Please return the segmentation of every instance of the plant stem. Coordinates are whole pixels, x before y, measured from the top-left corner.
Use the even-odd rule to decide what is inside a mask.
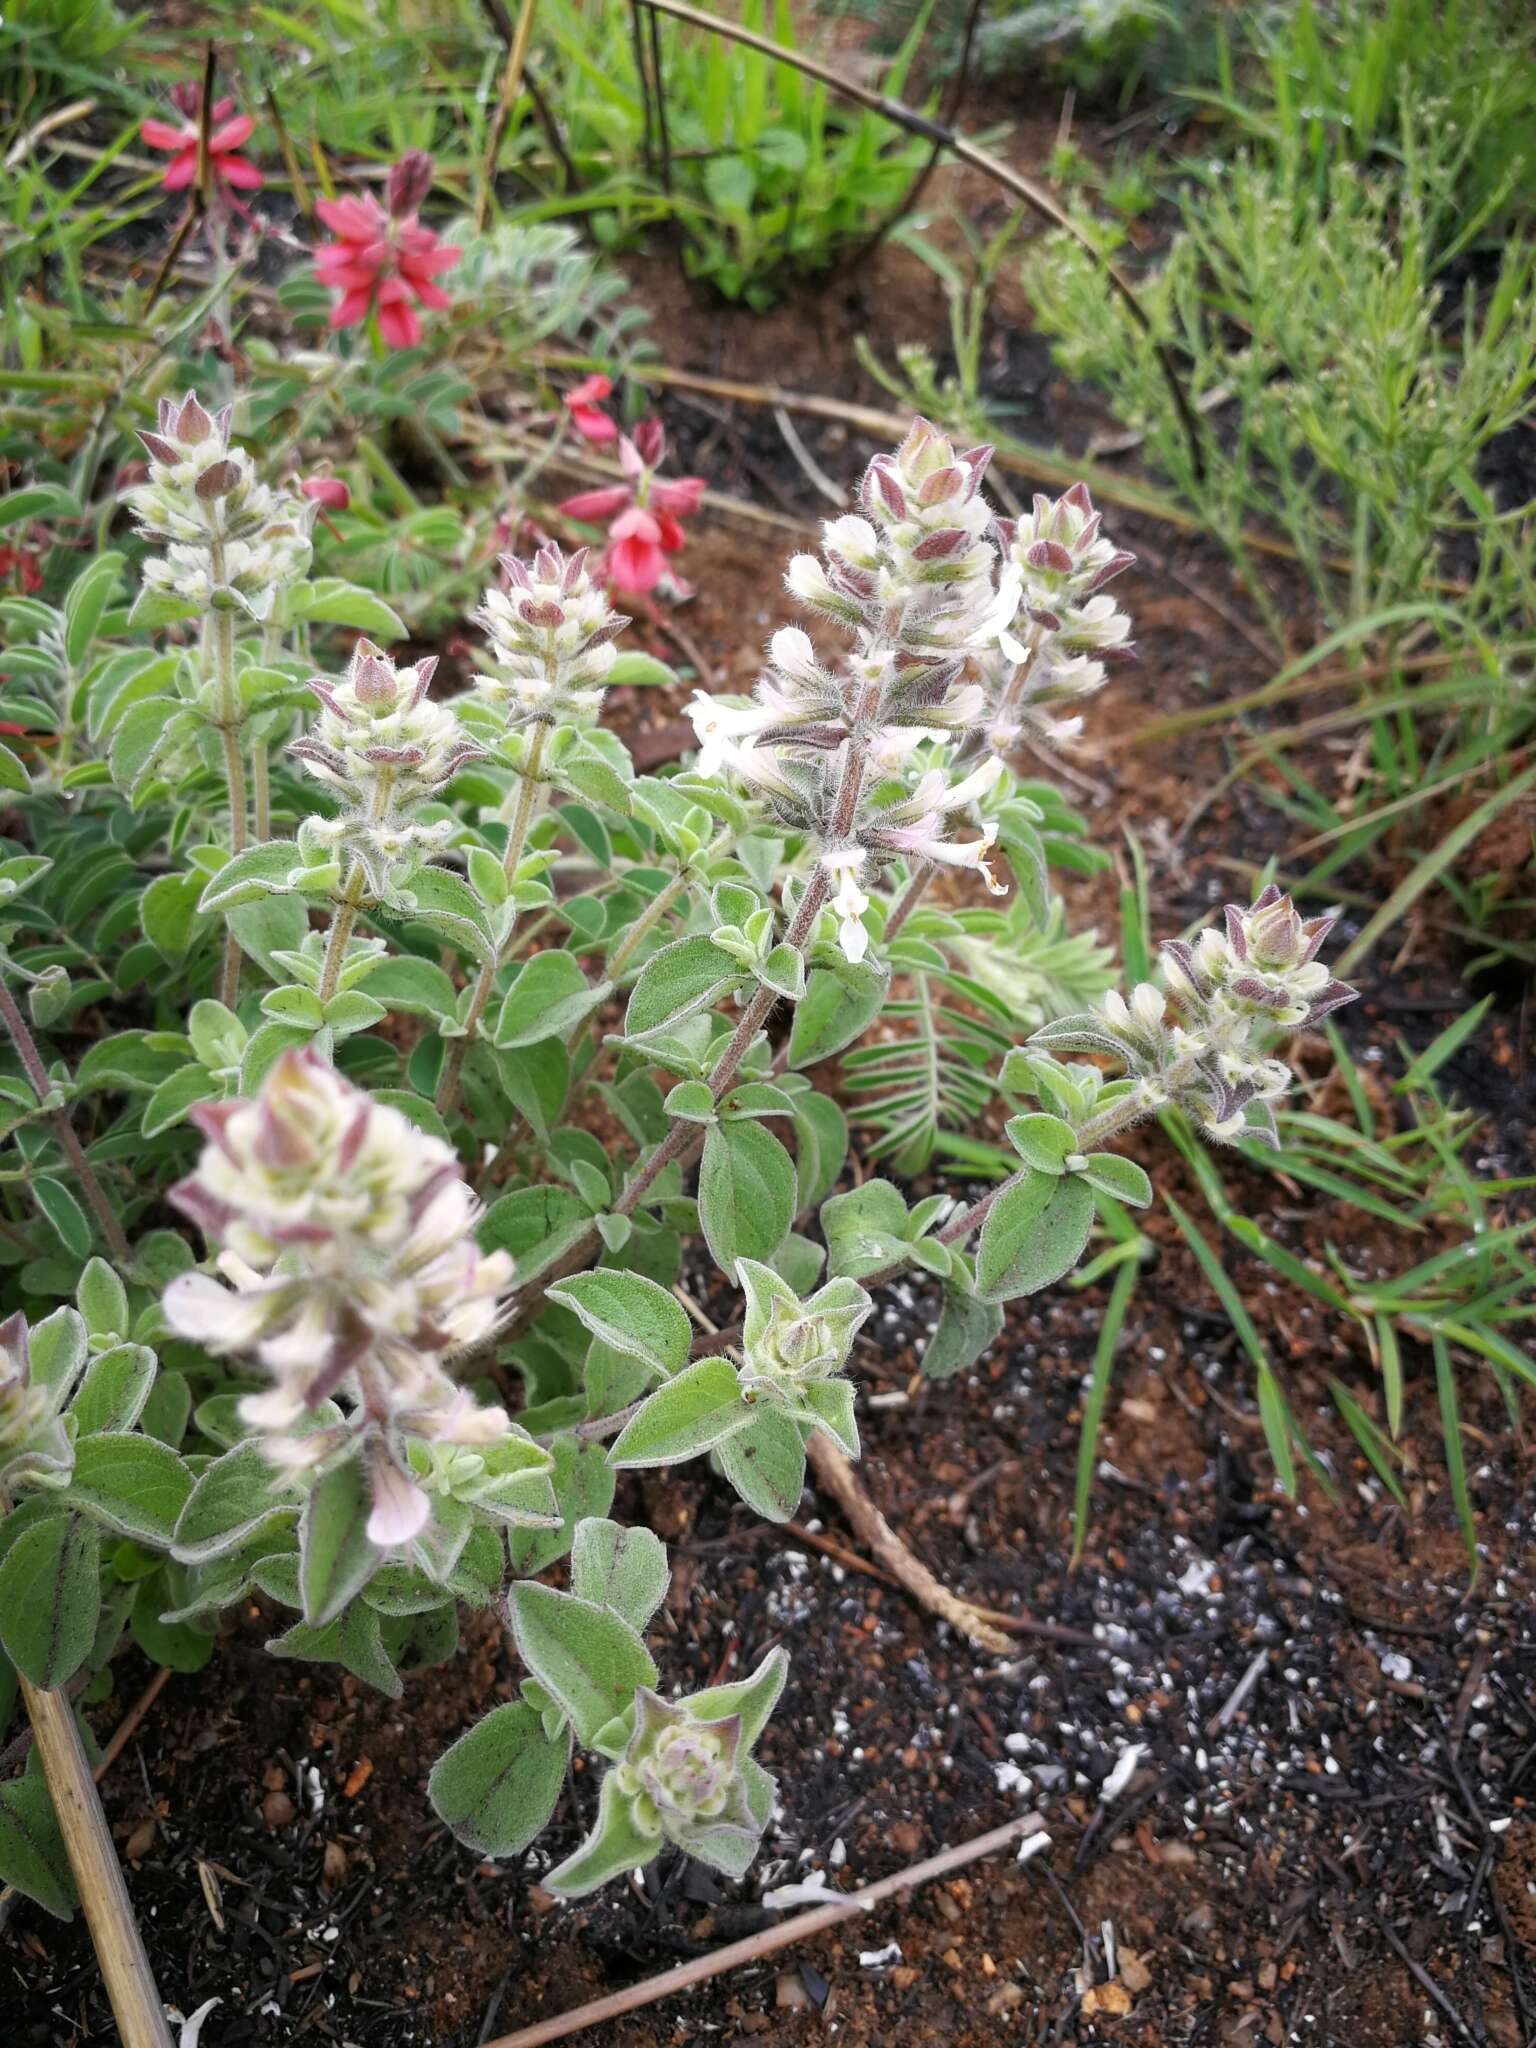
[[[978,1647],[995,1654],[1009,1654],[1015,1645],[971,1604],[950,1591],[905,1544],[863,1488],[851,1462],[820,1430],[813,1432],[806,1445],[808,1460],[820,1486],[836,1500],[850,1526],[872,1555],[924,1607],[947,1622]]]
[[[896,904],[886,924],[884,936],[887,941],[896,935],[916,907],[929,886],[935,871],[933,863],[925,861],[917,865],[900,898]]]
[[[121,1224],[87,1157],[66,1107],[62,1105],[48,1112],[55,1134],[77,1177],[115,1261],[124,1268],[132,1265],[133,1254]],[[11,1038],[29,1082],[42,1104],[52,1092],[52,1085],[26,1021],[8,985],[0,979],[0,1018]]]
[[[266,743],[261,743],[254,748],[251,761],[251,780],[254,835],[259,844],[271,838],[270,764]]]
[[[685,892],[690,879],[688,868],[684,867],[656,896],[626,934],[607,964],[609,980],[617,981],[641,943]],[[697,858],[700,864],[708,864],[728,850],[735,836],[734,831],[729,829],[717,837]]]
[[[457,1105],[460,1072],[494,988],[496,974],[506,957],[515,928],[515,920],[494,957],[483,964],[476,980],[462,1036],[449,1041],[435,1097],[435,1108],[446,1118]],[[519,772],[519,787],[502,862],[503,873],[510,885],[520,865],[543,786],[539,773],[549,728],[541,723],[535,726],[523,768]]]
[[[363,901],[365,873],[361,862],[354,861],[341,899],[338,903],[328,937],[317,995],[322,1005],[330,1001],[336,993],[348,943]]]
[[[119,2032],[122,2048],[172,2048],[172,2040],[69,1698],[63,1690],[42,1690],[18,1673],[20,1689],[32,1729],[36,1749]],[[0,1498],[0,1510],[10,1505]]]
[[[229,808],[231,855],[238,855],[248,844],[246,778],[240,737],[242,720],[234,664],[234,621],[231,613],[223,609],[210,611],[205,622],[205,655],[214,685],[217,725],[224,759]],[[238,941],[231,932],[226,939],[220,994],[224,1004],[232,1010],[237,1002],[242,956]],[[211,572],[216,585],[224,577],[223,546],[211,546]]]
[[[731,1036],[715,1064],[708,1081],[713,1101],[718,1103],[729,1090],[752,1043],[779,997],[776,991],[761,983],[741,1014]],[[676,1119],[614,1204],[614,1214],[629,1216],[666,1166],[681,1157],[691,1140],[699,1136],[699,1126]],[[819,864],[807,884],[786,937],[786,943],[801,952],[829,891],[825,871]]]

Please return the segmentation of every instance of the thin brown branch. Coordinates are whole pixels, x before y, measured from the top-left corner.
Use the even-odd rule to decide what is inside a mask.
[[[172,2048],[171,2036],[132,1909],[122,1871],[83,1748],[73,1709],[63,1691],[38,1689],[22,1676],[20,1685],[44,1775],[123,2048]]]
[[[1008,1636],[982,1615],[975,1605],[955,1594],[911,1551],[865,1491],[850,1460],[820,1431],[812,1434],[806,1446],[808,1460],[819,1485],[836,1500],[851,1528],[875,1559],[924,1608],[952,1626],[977,1647],[997,1655],[1008,1655],[1013,1647]]]
[[[707,1955],[679,1965],[645,1981],[491,2041],[485,2048],[542,2048],[542,2044],[567,2039],[799,1943],[877,1905],[1010,1847],[1042,1829],[1039,1817],[1031,1813],[954,1848],[947,1849],[848,1895],[844,1900],[810,1910]]]
[[[926,162],[905,194],[849,259],[849,267],[857,267],[868,260],[900,222],[916,211],[944,153],[945,144],[935,139]],[[951,128],[958,118],[967,90],[975,39],[986,0],[970,0],[965,23],[960,60],[940,117]]]

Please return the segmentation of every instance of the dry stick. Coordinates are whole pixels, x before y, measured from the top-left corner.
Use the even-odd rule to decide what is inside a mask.
[[[861,1485],[848,1458],[820,1431],[813,1433],[806,1446],[808,1460],[820,1486],[836,1500],[853,1530],[876,1559],[922,1606],[949,1623],[976,1646],[999,1656],[1009,1654],[1013,1647],[1009,1637],[983,1619],[976,1607],[950,1591],[899,1537]]]
[[[903,219],[915,212],[944,152],[944,143],[936,139],[925,164],[909,189],[883,221],[879,223],[864,243],[856,248],[849,260],[849,268],[858,267],[872,257],[881,244]],[[961,56],[940,118],[951,128],[959,116],[969,82],[969,72],[976,35],[985,0],[970,0],[964,28]]]
[[[274,128],[297,208],[307,222],[314,219],[313,201],[303,175],[297,154],[284,122],[274,90],[269,85],[265,94],[265,103]]]
[[[1017,1840],[1040,1831],[1039,1815],[1029,1814],[848,1895],[844,1900],[810,1910],[703,1957],[676,1966],[641,1983],[486,2043],[484,2048],[536,2048],[598,2026],[814,1936],[889,1899],[1012,1846]]]
[[[666,91],[662,66],[658,24],[654,10],[648,14],[649,44],[656,98],[662,184],[664,193],[671,196],[673,190],[671,145],[666,106]]]
[[[492,194],[496,167],[512,109],[521,88],[537,0],[523,0],[508,49],[496,106],[490,128],[475,209],[475,230],[482,230]]]
[[[523,81],[552,152],[566,173],[568,193],[582,190],[582,183],[548,103],[535,77],[532,66],[525,53],[523,68]],[[485,10],[497,34],[510,50],[516,35],[516,28],[502,0],[484,0]]]
[[[124,1268],[131,1265],[134,1257],[120,1221],[95,1174],[64,1105],[46,1112],[61,1146],[71,1164],[115,1261]],[[30,1030],[9,987],[0,980],[0,1018],[12,1040],[26,1077],[42,1105],[54,1090]]]
[[[1186,437],[1196,478],[1204,478],[1205,466],[1202,430],[1167,344],[1158,337],[1133,285],[1116,266],[1106,260],[1093,240],[1049,192],[948,125],[930,119],[900,101],[850,80],[828,65],[681,0],[634,0],[634,4],[660,11],[731,41],[738,42],[820,81],[840,95],[875,112],[913,134],[924,136],[1010,191],[1058,229],[1067,233],[1087,251],[1151,342]]]
[[[172,2048],[172,2039],[130,1903],[124,1878],[94,1783],[70,1702],[62,1691],[38,1689],[18,1673],[20,1687],[33,1732],[36,1749],[119,2032],[121,2048]]]

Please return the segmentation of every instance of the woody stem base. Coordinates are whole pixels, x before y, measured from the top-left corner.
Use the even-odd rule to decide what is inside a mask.
[[[1015,1648],[1009,1637],[991,1624],[977,1607],[950,1591],[908,1547],[863,1488],[851,1462],[826,1436],[816,1431],[806,1444],[808,1460],[818,1484],[836,1501],[851,1528],[875,1559],[922,1607],[947,1622],[977,1647],[993,1654],[1011,1654]]]
[[[69,1700],[63,1691],[38,1689],[22,1676],[20,1686],[41,1764],[123,2048],[173,2048],[172,2038],[128,1897],[126,1885]]]

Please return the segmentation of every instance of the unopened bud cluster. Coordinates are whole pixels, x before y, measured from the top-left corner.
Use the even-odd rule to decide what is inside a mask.
[[[219,1268],[231,1285],[202,1274],[181,1275],[166,1291],[164,1307],[172,1328],[218,1355],[252,1354],[272,1377],[271,1389],[241,1401],[241,1417],[263,1436],[272,1462],[291,1469],[313,1467],[364,1440],[375,1501],[369,1535],[380,1544],[407,1541],[427,1520],[431,1502],[410,1472],[403,1440],[494,1447],[512,1430],[502,1409],[478,1406],[444,1371],[444,1355],[490,1335],[513,1268],[506,1253],[481,1254],[472,1236],[478,1208],[448,1147],[344,1080],[312,1049],[284,1051],[254,1099],[200,1105],[193,1115],[209,1140],[194,1174],[171,1190],[176,1203],[220,1247]],[[350,1405],[342,1422],[330,1427],[304,1426],[321,1402],[339,1397]]]
[[[145,562],[144,584],[201,610],[240,610],[260,620],[268,616],[279,592],[308,572],[314,505],[260,483],[249,454],[230,443],[231,408],[211,415],[190,392],[180,403],[160,401],[157,431],[139,433],[150,459],[148,481],[130,490],[127,498],[144,537],[166,543],[165,557]]]
[[[72,1377],[44,1381],[33,1374],[27,1321],[17,1312],[0,1324],[0,1494],[13,1495],[25,1486],[61,1487],[68,1482],[73,1462],[72,1441],[59,1412],[73,1382]],[[82,1339],[78,1354],[83,1363],[85,1346]]]
[[[856,1335],[872,1311],[873,1303],[865,1289],[849,1278],[835,1278],[802,1303],[792,1287],[770,1268],[749,1258],[736,1261],[737,1279],[745,1297],[740,1385],[747,1398],[790,1398],[812,1382],[832,1378],[845,1366]]]
[[[585,548],[567,556],[556,545],[544,545],[529,564],[509,554],[500,558],[508,588],[488,588],[476,619],[488,636],[495,671],[478,679],[477,700],[493,709],[501,725],[514,727],[531,723],[588,725],[596,718],[615,657],[614,641],[630,621],[613,610],[604,587],[592,579]]]
[[[312,777],[339,796],[347,808],[337,819],[308,819],[299,836],[304,846],[348,851],[363,863],[375,895],[385,894],[391,863],[440,849],[452,834],[452,821],[424,824],[405,816],[411,808],[440,793],[461,765],[482,752],[448,707],[430,701],[427,692],[437,663],[434,656],[402,669],[369,641],[360,639],[341,680],[314,677],[308,685],[322,708],[312,729],[288,748]]]
[[[1249,908],[1227,905],[1224,929],[1208,928],[1193,945],[1181,940],[1164,942],[1162,952],[1166,989],[1147,982],[1136,986],[1128,1000],[1112,990],[1098,1016],[1065,1019],[1038,1032],[1031,1043],[1052,1051],[1068,1049],[1108,1052],[1141,1084],[1139,1106],[1146,1113],[1172,1102],[1184,1110],[1210,1138],[1229,1141],[1245,1137],[1275,1142],[1273,1105],[1287,1094],[1293,1079],[1290,1068],[1266,1050],[1277,1028],[1303,1029],[1356,998],[1357,990],[1332,976],[1316,956],[1338,913],[1302,920],[1287,897],[1270,884]]]
[[[684,1850],[695,1850],[713,1836],[717,1861],[724,1837],[735,1836],[744,1855],[752,1852],[761,1830],[750,1809],[745,1779],[738,1765],[743,1754],[739,1715],[710,1720],[693,1718],[686,1701],[673,1705],[646,1687],[637,1688],[634,1733],[623,1756],[610,1773],[611,1798],[623,1799],[632,1825],[643,1836],[665,1838]]]
[[[1017,591],[1019,611],[1015,625],[999,634],[997,651],[985,663],[989,687],[988,741],[1000,752],[1009,752],[1027,728],[1053,744],[1074,739],[1081,730],[1081,717],[1056,718],[1050,708],[1092,696],[1105,683],[1105,662],[1131,656],[1130,620],[1103,587],[1136,559],[1106,539],[1086,485],[1079,481],[1057,501],[1036,495],[1028,518],[997,522],[1005,551],[1004,581]]]

